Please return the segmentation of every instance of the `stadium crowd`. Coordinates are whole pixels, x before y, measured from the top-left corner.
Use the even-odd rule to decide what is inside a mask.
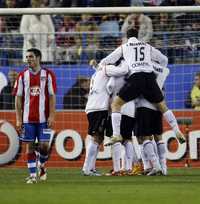
[[[147,13],[145,14],[132,14],[128,15],[122,14],[93,15],[83,14],[81,16],[69,15],[26,15],[20,16],[18,15],[0,16],[0,44],[3,49],[0,49],[0,65],[5,66],[21,64],[21,60],[24,56],[25,50],[31,47],[37,47],[41,49],[44,57],[43,60],[46,63],[71,64],[82,63],[88,63],[89,60],[95,58],[99,61],[108,54],[118,45],[123,41],[127,27],[132,26],[139,30],[138,38],[143,41],[149,42],[154,46],[160,49],[163,53],[167,55],[169,59],[169,63],[181,63],[190,61],[192,62],[197,61],[200,54],[199,38],[195,37],[199,35],[198,31],[200,26],[199,21],[199,14],[171,14],[163,13],[157,14]],[[114,6],[179,6],[200,5],[200,0],[178,1],[180,0],[147,0],[149,1],[139,0],[135,1],[129,0],[124,1],[118,0],[107,1],[91,0],[72,1],[52,0],[6,0],[0,2],[0,7],[5,8],[30,7],[34,8],[41,7],[67,7]]]

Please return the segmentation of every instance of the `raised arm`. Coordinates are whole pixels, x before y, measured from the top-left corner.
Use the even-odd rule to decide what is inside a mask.
[[[116,49],[106,57],[105,58],[101,60],[100,65],[105,66],[103,65],[114,64],[116,62],[123,56],[122,48],[121,46]]]

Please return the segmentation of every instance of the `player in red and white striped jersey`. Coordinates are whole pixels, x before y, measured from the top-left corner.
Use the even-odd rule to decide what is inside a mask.
[[[54,120],[55,110],[56,79],[53,72],[45,68],[41,67],[41,58],[42,58],[40,50],[33,48],[27,50],[26,58],[28,66],[25,70],[19,73],[17,80],[14,87],[13,93],[16,97],[15,101],[16,113],[16,126],[20,133],[20,137],[22,141],[26,142],[27,146],[28,168],[30,172],[30,176],[27,182],[32,183],[36,182],[36,157],[35,150],[34,146],[35,140],[38,140],[39,147],[39,151],[40,175],[40,179],[46,180],[46,174],[45,170],[44,165],[48,158],[48,151],[49,141],[51,133],[50,129]]]

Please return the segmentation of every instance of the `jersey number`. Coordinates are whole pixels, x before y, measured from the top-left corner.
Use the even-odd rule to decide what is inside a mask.
[[[145,47],[134,47],[135,53],[135,61],[143,61],[145,57],[144,52]]]

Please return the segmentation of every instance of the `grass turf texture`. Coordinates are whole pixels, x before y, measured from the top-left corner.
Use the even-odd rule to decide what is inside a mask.
[[[155,176],[157,177],[137,176],[111,177],[101,176],[103,177],[90,177],[82,176],[79,169],[48,169],[48,181],[35,184],[26,184],[24,179],[27,175],[27,171],[24,169],[8,169],[0,168],[0,203],[3,204],[38,204],[42,203],[49,204],[112,204],[124,203],[127,204],[132,203],[137,204],[193,204],[200,203],[200,169],[171,169],[169,172],[169,176]]]

